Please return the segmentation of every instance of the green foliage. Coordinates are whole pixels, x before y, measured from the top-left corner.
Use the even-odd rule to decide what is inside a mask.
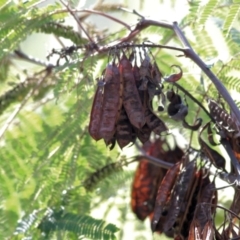
[[[17,4],[13,1],[1,2],[0,9],[0,124],[0,142],[1,146],[0,163],[1,172],[0,177],[0,239],[79,239],[83,238],[96,239],[124,239],[123,225],[128,221],[133,222],[133,216],[129,216],[129,200],[133,168],[113,168],[105,175],[94,181],[93,191],[84,188],[85,180],[97,170],[117,162],[122,154],[118,148],[110,151],[103,141],[93,142],[88,133],[89,115],[96,85],[96,78],[100,76],[108,60],[108,53],[91,56],[91,51],[83,47],[67,54],[59,48],[59,53],[50,58],[55,67],[41,66],[27,66],[28,71],[23,71],[20,63],[15,61],[14,50],[19,49],[20,44],[32,34],[39,32],[67,40],[66,46],[88,44],[89,40],[77,31],[65,21],[69,14],[66,9],[58,2],[52,5],[40,6],[40,0],[21,2]],[[238,100],[240,91],[239,62],[240,43],[239,38],[239,1],[227,4],[218,0],[210,0],[204,5],[199,1],[189,1],[189,11],[179,24],[197,53],[215,73],[229,90],[234,90],[234,99]],[[168,50],[150,49],[164,76],[171,74],[171,65],[176,64],[182,67],[184,74],[180,84],[199,101],[204,102],[205,95],[217,98],[217,92],[205,75],[186,58]],[[141,43],[145,39],[158,43],[179,47],[179,42],[171,30],[152,26],[142,32],[136,41]],[[119,31],[105,31],[83,19],[84,27],[93,34],[94,39],[100,39],[100,46],[124,38],[129,32],[124,28]],[[192,124],[201,115],[205,124],[210,118],[186,95],[186,101],[190,109],[187,121]],[[92,216],[94,211],[104,204],[109,207],[105,212],[105,216],[109,215],[112,208],[117,207],[121,214],[118,220]],[[182,129],[181,125],[169,119],[165,112],[158,115],[171,127]],[[97,5],[97,9],[120,13],[116,6],[103,3],[102,8]],[[183,130],[182,134],[197,147],[197,136],[191,137],[191,131]],[[216,32],[224,47],[224,56],[220,45],[216,44]],[[109,199],[118,198],[119,202],[108,203]],[[209,28],[206,20],[210,20],[214,28]],[[126,148],[131,156],[135,150]],[[141,6],[142,10],[148,2],[144,1]],[[172,88],[171,84],[165,84],[166,88]],[[13,114],[16,109],[20,109],[15,116]],[[131,1],[124,1],[127,5]],[[159,9],[163,6],[159,2]],[[185,95],[179,90],[180,95]],[[176,1],[172,1],[173,7]]]

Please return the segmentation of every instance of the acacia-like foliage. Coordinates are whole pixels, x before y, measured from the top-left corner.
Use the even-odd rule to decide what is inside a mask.
[[[129,203],[130,189],[133,172],[131,168],[127,168],[120,172],[113,168],[110,176],[106,175],[106,179],[99,179],[95,192],[84,188],[84,181],[96,171],[116,162],[122,152],[116,147],[110,152],[103,141],[95,142],[88,134],[89,115],[97,82],[108,62],[109,51],[97,53],[96,49],[126,36],[130,31],[123,25],[119,31],[106,31],[98,28],[91,19],[93,12],[81,12],[71,11],[61,2],[44,6],[37,0],[20,2],[8,1],[0,3],[0,147],[0,239],[47,239],[80,239],[85,237],[93,239],[124,239],[124,222],[131,221]],[[221,80],[230,92],[234,93],[234,101],[239,97],[239,57],[240,47],[238,26],[239,22],[239,1],[231,1],[209,0],[205,5],[198,1],[188,1],[189,12],[180,20],[179,25],[186,33],[186,37],[190,39],[193,48],[206,64]],[[179,84],[199,102],[203,102],[206,95],[217,100],[218,92],[209,79],[199,70],[174,52],[166,49],[153,48],[148,50],[155,60],[164,76],[172,74],[171,64],[181,66],[184,74]],[[50,52],[44,62],[34,58],[34,51],[21,45],[24,41],[38,32],[54,37],[62,44]],[[168,29],[152,26],[142,31],[133,41],[137,44],[146,40],[153,41],[157,35],[157,43],[179,47],[176,36]],[[205,124],[210,118],[186,93],[179,90],[182,101],[188,108],[187,122],[192,125],[200,116]],[[165,112],[161,114],[161,120],[170,128],[178,128],[181,133],[193,147],[198,147],[198,136],[187,129],[183,129],[181,123],[174,122]],[[114,4],[96,3],[91,9],[105,14],[116,12],[129,16]],[[74,23],[78,28],[71,27],[65,17],[74,16],[83,24],[82,29],[75,18]],[[121,215],[118,221],[108,212],[115,207]],[[102,206],[108,206],[101,216],[95,214],[94,210]],[[34,64],[23,70],[22,63],[27,60]],[[89,40],[83,32],[83,28],[97,45],[89,44]],[[177,91],[177,86],[167,83],[165,87]],[[137,232],[146,227],[136,222]],[[157,110],[157,101],[155,97],[152,109]],[[132,21],[133,29],[138,20],[137,17]],[[205,131],[201,137],[205,141],[207,140]],[[106,200],[116,198],[116,204]],[[161,4],[167,1],[161,1],[157,7],[161,9]],[[143,6],[150,3],[144,1]],[[70,6],[74,10],[74,2]],[[171,1],[176,6],[177,1]],[[110,18],[106,20],[115,23]],[[222,45],[217,44],[221,39]],[[32,51],[33,54],[24,54]],[[35,35],[37,39],[41,35]]]

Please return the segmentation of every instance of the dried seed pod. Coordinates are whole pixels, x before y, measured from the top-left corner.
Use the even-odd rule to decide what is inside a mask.
[[[201,237],[201,232],[199,228],[199,224],[198,224],[197,220],[194,219],[191,224],[190,227],[189,233],[188,240],[204,240]]]
[[[146,124],[140,129],[135,129],[136,135],[137,137],[142,143],[143,144],[149,140],[150,138],[151,133],[151,129],[149,128],[147,124]]]
[[[148,126],[155,134],[160,135],[161,135],[162,132],[168,131],[168,129],[167,127],[161,119],[154,113],[149,109],[146,109],[145,112],[145,116],[146,122]]]
[[[182,209],[183,202],[186,195],[189,190],[194,182],[196,169],[196,165],[195,161],[192,161],[187,164],[187,166],[182,169],[180,173],[175,186],[174,187],[173,192],[171,196],[171,200],[169,204],[168,211],[166,218],[163,225],[163,232],[167,231],[172,228],[178,217],[181,209]]]
[[[153,217],[151,223],[151,228],[154,233],[157,229],[157,225],[162,215],[163,209],[164,211],[164,206],[166,202],[169,197],[171,191],[176,179],[180,167],[180,163],[178,163],[173,166],[173,167],[169,169],[162,181],[158,189],[156,200],[155,204]]]
[[[213,240],[214,238],[214,231],[212,219],[208,219],[210,220],[205,224],[202,234],[202,239],[206,239]]]
[[[177,65],[173,65],[170,67],[176,67],[178,68],[180,72],[176,74],[173,74],[169,76],[164,78],[165,81],[168,82],[175,82],[181,79],[183,73],[181,67]]]
[[[140,97],[137,90],[134,77],[132,70],[132,66],[130,62],[127,58],[125,54],[124,53],[122,57],[120,60],[119,67],[120,73],[123,77],[123,83],[124,87],[123,92],[123,103],[125,110],[132,125],[139,129],[145,124],[144,112],[143,109]]]
[[[163,176],[162,169],[150,163],[142,158],[136,171],[132,187],[131,200],[131,207],[133,212],[137,215],[138,219],[142,220],[142,221],[152,212],[154,205],[156,194],[157,188],[159,181]]]
[[[99,133],[99,129],[101,120],[103,103],[103,87],[98,85],[94,98],[91,111],[90,118],[89,129],[89,133],[93,139],[94,139],[97,141],[101,139],[101,137]]]
[[[156,64],[155,60],[152,66],[152,68],[151,75],[153,80],[155,84],[159,84],[161,83],[161,79],[163,75],[162,74],[158,67],[157,62]]]
[[[198,207],[196,209],[194,214],[194,218],[198,221],[201,232],[202,232],[209,219],[211,219],[215,212],[216,207],[212,207],[211,205],[217,196],[217,191],[214,189],[216,188],[214,182],[211,183],[209,179],[209,177],[203,179],[203,185],[201,189],[198,203]],[[210,205],[201,205],[204,203],[208,203]]]
[[[144,111],[145,115],[146,123],[151,130],[152,131],[156,134],[159,135],[161,135],[162,132],[167,131],[168,131],[168,129],[166,125],[164,123],[152,110],[152,108],[151,101],[149,101],[149,97],[147,91],[144,91],[144,104],[143,102],[144,107]]]
[[[107,144],[111,141],[115,132],[115,126],[117,119],[119,115],[119,110],[118,110],[120,103],[121,105],[121,100],[119,95],[120,89],[120,78],[119,71],[116,65],[114,64],[108,64],[108,65],[105,72],[105,78],[104,76],[105,81],[103,97],[102,115],[101,120],[99,131],[100,136],[104,139]]]
[[[128,145],[129,143],[134,142],[136,138],[135,133],[131,124],[129,120],[125,111],[124,107],[123,106],[120,115],[119,120],[116,127],[116,137],[118,144],[119,145],[121,149]]]
[[[167,111],[169,116],[176,121],[183,121],[186,116],[187,116],[188,112],[188,107],[182,103],[182,101],[180,95],[176,94],[173,90],[167,92],[167,97],[170,102],[170,103],[168,106]]]
[[[148,82],[151,77],[150,70],[152,66],[151,67],[151,62],[150,57],[146,54],[145,53],[145,57],[144,59],[141,63],[139,71],[141,82],[141,87],[140,85],[139,90],[147,90],[147,86]]]
[[[211,116],[212,115],[216,122],[220,130],[224,130],[224,131],[227,135],[231,137],[237,134],[237,137],[240,132],[239,124],[239,120],[236,119],[234,113],[228,114],[217,102],[210,98],[208,98],[208,104],[210,112]]]

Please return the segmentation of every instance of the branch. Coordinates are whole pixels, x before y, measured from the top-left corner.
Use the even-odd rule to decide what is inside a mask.
[[[99,49],[99,52],[103,52],[110,48],[122,43],[131,41],[134,37],[140,33],[141,31],[150,26],[156,26],[171,29],[173,30],[183,45],[185,47],[180,51],[184,52],[185,56],[189,58],[196,63],[209,78],[215,86],[219,92],[228,104],[231,109],[235,114],[238,119],[240,120],[240,112],[224,85],[222,83],[206,65],[194,51],[186,38],[176,22],[173,22],[173,24],[167,22],[161,21],[157,21],[145,19],[142,19],[136,26],[134,30],[128,35],[117,42],[111,44],[111,47],[110,45],[106,46],[101,49]]]

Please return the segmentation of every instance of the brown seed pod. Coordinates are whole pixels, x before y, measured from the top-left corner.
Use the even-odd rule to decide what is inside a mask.
[[[150,139],[151,131],[151,130],[146,123],[141,129],[137,129],[135,128],[136,135],[139,140],[144,144],[146,142]]]
[[[122,107],[120,114],[120,115],[116,128],[116,139],[118,143],[118,144],[121,149],[128,145],[129,143],[134,142],[135,142],[136,137],[132,126],[129,120],[125,111],[124,107]]]
[[[170,193],[175,182],[180,167],[180,163],[176,163],[173,167],[169,169],[162,181],[158,189],[156,200],[155,204],[153,217],[151,223],[151,228],[154,233],[157,229],[157,225],[162,215],[163,209],[164,211],[164,206],[166,202],[170,195]]]
[[[217,197],[217,191],[214,189],[216,188],[214,182],[211,183],[209,179],[209,177],[203,179],[203,185],[201,190],[197,207],[194,214],[194,219],[196,219],[198,221],[201,232],[202,232],[204,228],[207,223],[212,217],[215,213],[215,211],[216,207],[212,207],[210,204],[215,203],[212,201],[215,201]],[[201,205],[204,203],[208,203],[210,205]]]
[[[115,132],[115,127],[119,113],[118,108],[121,102],[120,95],[119,97],[120,87],[120,77],[118,67],[114,64],[108,64],[107,69],[106,67],[105,75],[104,79],[105,79],[104,91],[101,122],[100,124],[99,133],[102,138],[104,138],[105,142],[108,144],[111,140]]]
[[[123,55],[119,63],[119,69],[120,73],[123,77],[123,87],[124,85],[123,94],[123,103],[125,110],[132,125],[139,129],[145,124],[144,112],[143,109],[140,97],[139,96],[138,91],[136,87],[134,76],[132,70],[132,66],[130,62],[127,58],[125,54],[123,52]]]
[[[224,132],[228,137],[232,137],[234,138],[239,137],[240,133],[240,125],[239,121],[236,117],[234,113],[228,114],[226,110],[221,107],[219,103],[210,98],[208,98],[208,104],[210,112],[210,113],[213,117],[214,118],[219,129],[224,131]]]
[[[177,67],[179,69],[179,73],[175,74],[173,74],[163,79],[167,82],[175,82],[181,79],[183,73],[181,67],[177,65],[173,65],[170,67]]]
[[[213,223],[212,219],[209,219],[205,225],[203,230],[202,233],[202,239],[206,239],[213,240],[214,238],[214,232]]]
[[[198,222],[196,221],[198,220],[193,220],[190,226],[189,234],[188,239],[189,240],[204,240],[201,238],[201,234]]]
[[[144,59],[141,63],[139,70],[140,77],[141,83],[141,87],[140,85],[139,90],[147,90],[147,86],[148,82],[151,77],[151,73],[150,72],[152,67],[150,57],[146,54],[145,53],[145,57]]]
[[[101,137],[99,133],[99,129],[101,120],[103,103],[103,87],[98,85],[94,98],[91,111],[90,118],[89,129],[89,133],[93,139],[94,139],[97,141],[101,139]]]
[[[167,231],[172,228],[177,219],[182,208],[183,203],[187,193],[193,184],[195,179],[195,175],[196,169],[195,161],[192,161],[187,164],[187,166],[182,169],[175,185],[172,193],[170,202],[169,203],[167,215],[163,225],[163,232]]]
[[[142,158],[136,171],[132,187],[131,200],[131,207],[133,212],[137,215],[138,219],[142,220],[143,221],[152,212],[154,205],[156,194],[157,188],[159,181],[163,176],[162,169],[150,163]]]
[[[186,116],[187,116],[188,112],[188,107],[182,103],[181,96],[173,91],[174,90],[171,90],[167,92],[167,97],[170,102],[170,103],[168,106],[167,111],[169,116],[176,121],[183,121]]]

